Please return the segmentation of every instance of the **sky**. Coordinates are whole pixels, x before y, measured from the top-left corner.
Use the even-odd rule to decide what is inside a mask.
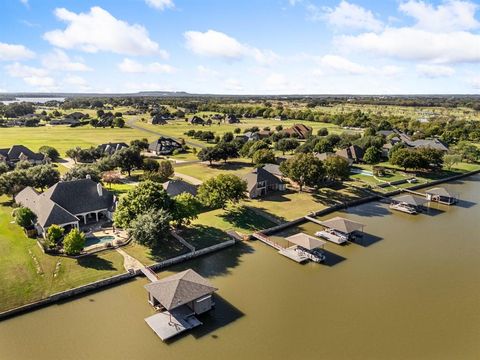
[[[388,0],[376,1],[352,0],[76,0],[1,0],[0,8],[0,92],[78,92],[123,93],[142,91],[184,91],[192,93],[231,94],[480,94],[480,2],[466,0],[426,1],[416,0]]]

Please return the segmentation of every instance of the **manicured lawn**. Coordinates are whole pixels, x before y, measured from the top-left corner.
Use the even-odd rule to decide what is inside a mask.
[[[138,260],[145,265],[151,265],[158,262],[178,256],[189,251],[189,249],[182,245],[180,242],[173,238],[171,238],[163,243],[159,247],[154,249],[150,249],[142,245],[132,242],[129,245],[122,247],[123,250]]]
[[[282,192],[273,192],[261,199],[254,199],[246,200],[242,203],[246,206],[255,208],[269,216],[275,217],[280,221],[288,221],[305,215],[313,211],[317,211],[340,202],[350,201],[365,195],[365,194],[356,189],[346,186],[340,185],[337,187],[331,188],[327,187],[319,189],[318,193],[299,192],[295,190],[289,190]]]
[[[13,223],[11,215],[12,208],[5,204],[6,198],[1,196],[0,204],[0,312],[5,310],[41,299],[57,292],[75,287],[124,272],[123,263],[123,257],[115,251],[107,251],[94,256],[90,256],[79,260],[61,257],[46,255],[39,248],[35,240],[27,238],[20,227]]]
[[[224,232],[228,230],[234,230],[244,234],[248,234],[255,231],[271,227],[276,224],[263,217],[258,215],[247,207],[237,206],[226,209],[228,210],[218,209],[202,213],[189,227],[181,232],[182,237],[198,249],[214,245],[231,238]]]
[[[220,174],[233,174],[241,177],[253,170],[253,165],[249,159],[237,159],[233,160],[230,160],[226,163],[215,163],[211,166],[203,163],[196,163],[192,164],[184,165],[179,164],[175,166],[175,171],[179,173],[191,176],[203,181],[207,180]]]
[[[85,147],[96,146],[102,143],[111,142],[124,142],[128,143],[132,140],[146,137],[152,142],[156,136],[153,134],[149,134],[137,129],[127,128],[94,128],[90,126],[77,127],[73,128],[66,126],[44,126],[40,127],[23,127],[1,128],[0,148],[9,147],[15,144],[21,144],[30,148],[31,150],[36,151],[43,145],[49,145],[55,147],[63,156],[67,150],[76,146]]]
[[[132,184],[116,183],[114,184],[110,184],[105,186],[107,190],[109,190],[113,192],[118,196],[120,196],[135,187],[136,186]]]

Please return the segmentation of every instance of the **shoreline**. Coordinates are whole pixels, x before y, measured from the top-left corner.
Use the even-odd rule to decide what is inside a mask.
[[[67,290],[53,294],[43,299],[7,310],[0,313],[0,322],[4,320],[46,307],[55,303],[82,296],[89,293],[103,290],[131,280],[141,275],[141,270],[127,272]],[[384,194],[378,194],[364,197],[341,204],[337,204],[270,228],[256,232],[268,235],[274,232],[309,221],[304,216],[324,216],[334,212],[373,201],[377,201],[383,198],[397,195],[405,190],[403,189],[397,189]],[[147,267],[155,271],[190,260],[194,258],[209,254],[234,245],[236,240],[227,240],[227,241],[202,249],[156,263]],[[456,175],[422,184],[414,185],[405,189],[412,190],[418,190],[472,176],[480,173],[480,169]],[[248,237],[252,240],[252,233]]]

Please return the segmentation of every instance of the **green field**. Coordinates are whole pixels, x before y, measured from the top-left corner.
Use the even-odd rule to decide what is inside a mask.
[[[68,289],[125,272],[123,265],[123,257],[115,251],[108,251],[92,256],[85,257],[77,260],[69,258],[46,255],[42,252],[34,239],[27,238],[21,228],[14,223],[11,215],[12,209],[8,204],[5,197],[0,197],[0,312],[4,310],[42,299],[57,292]]]
[[[253,165],[250,159],[238,158],[240,159],[230,160],[226,163],[215,163],[211,166],[203,163],[196,163],[183,165],[179,164],[175,166],[175,171],[182,174],[188,175],[203,181],[207,180],[220,174],[232,174],[241,177],[245,175],[253,170]]]

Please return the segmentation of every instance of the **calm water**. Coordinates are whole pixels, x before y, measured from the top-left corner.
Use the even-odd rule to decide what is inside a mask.
[[[0,101],[4,104],[7,105],[12,103],[23,102],[29,102],[42,104],[47,102],[50,101],[57,101],[61,102],[65,101],[65,98],[61,97],[47,97],[43,98],[39,97],[40,98],[30,97],[18,97],[14,100]]]
[[[364,238],[362,245],[354,244],[342,247],[328,243],[330,266],[313,264],[299,265],[277,254],[261,243],[249,243],[189,263],[170,270],[178,271],[190,266],[209,278],[220,289],[215,314],[203,318],[203,326],[169,344],[163,343],[144,322],[144,318],[152,314],[143,287],[147,280],[141,279],[75,300],[56,305],[0,323],[0,359],[270,359],[479,359],[480,353],[480,176],[448,186],[466,200],[457,206],[416,216],[390,212],[383,204],[373,203],[358,207],[343,215],[366,224],[365,231],[372,235]],[[313,232],[318,228],[311,223],[303,227],[304,231]]]

